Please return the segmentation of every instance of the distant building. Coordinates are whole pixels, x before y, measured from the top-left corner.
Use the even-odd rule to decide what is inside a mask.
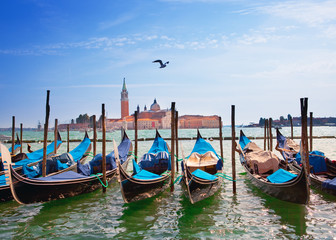
[[[171,126],[171,110],[167,108],[162,110],[155,97],[155,99],[148,110],[146,104],[143,111],[140,111],[140,107],[137,105],[138,119],[137,125],[139,129],[169,129]],[[135,129],[134,114],[129,115],[129,102],[128,93],[126,85],[125,78],[124,77],[123,84],[121,94],[121,118],[113,119],[106,119],[106,130],[114,130],[123,128],[126,129]],[[215,115],[213,116],[189,115],[180,116],[178,122],[178,128],[219,128],[219,117]],[[89,122],[84,124],[70,124],[70,130],[78,130],[82,129],[89,128]],[[63,124],[65,125],[60,125],[59,129],[65,130],[67,124]],[[100,127],[99,123],[96,127]]]
[[[123,85],[121,93],[121,119],[123,119],[125,117],[129,116],[129,105],[128,92],[126,87],[125,78],[123,80]]]
[[[191,115],[186,115],[179,117],[179,127],[182,128],[218,128],[219,126],[219,116],[215,115],[211,116]]]

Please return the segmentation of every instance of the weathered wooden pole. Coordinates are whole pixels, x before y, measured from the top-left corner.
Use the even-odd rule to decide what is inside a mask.
[[[171,192],[174,191],[174,184],[175,166],[175,158],[174,153],[175,153],[174,149],[175,139],[174,140],[175,132],[174,126],[175,124],[175,102],[172,102],[171,107]]]
[[[313,150],[313,112],[310,112],[310,138],[309,151],[312,152]]]
[[[272,127],[272,118],[269,118],[269,130],[270,144],[270,149],[268,150],[272,151],[273,147],[273,142]]]
[[[235,156],[236,143],[235,138],[236,135],[235,130],[235,105],[231,105],[231,120],[232,138],[232,172],[232,176],[233,182],[232,180],[233,186],[233,193],[236,194],[236,173]]]
[[[220,152],[221,156],[220,154],[223,164],[223,171],[224,169],[224,165],[223,150],[223,143],[222,128],[222,119],[223,118],[219,117],[219,134],[220,148]]]
[[[105,116],[105,104],[102,104],[102,138],[102,167],[103,179],[103,183],[106,184],[106,133]],[[105,193],[106,192],[106,188],[103,184],[103,193]]]
[[[267,150],[271,149],[270,148],[269,135],[269,122],[267,118],[265,121],[265,122],[267,130],[267,137],[266,135],[267,143]]]
[[[268,128],[267,123],[267,119],[265,119],[264,126],[264,151],[268,150],[267,149],[267,126]]]
[[[14,155],[15,138],[15,116],[12,116],[12,149],[11,154]]]
[[[300,149],[301,155],[301,159],[303,167],[306,172],[307,176],[307,178],[309,177],[310,169],[309,157],[308,146],[307,124],[307,116],[308,102],[308,98],[302,98],[300,99],[301,107],[301,151]],[[307,180],[307,184],[309,184],[308,182]],[[308,188],[309,190],[309,185]]]
[[[135,111],[134,116],[134,122],[135,138],[135,149],[134,147],[135,161],[137,162],[138,146],[138,123],[137,125],[138,118],[138,111]]]
[[[46,164],[47,150],[46,152],[47,147],[48,129],[48,125],[50,112],[49,99],[50,94],[50,90],[47,90],[46,108],[46,116],[44,126],[44,135],[43,152],[42,169],[42,174],[44,178],[46,175]]]
[[[96,156],[96,149],[97,133],[96,119],[96,115],[93,115],[93,155]]]
[[[291,138],[293,141],[294,136],[293,135],[293,121],[292,116],[290,116],[290,120],[291,130]]]
[[[70,150],[70,126],[71,125],[67,124],[67,152],[71,151]]]
[[[121,127],[121,141],[124,137],[124,133],[125,131],[123,127]]]
[[[179,156],[178,152],[179,154],[178,141],[178,111],[175,111],[175,138],[176,146],[175,144],[176,150],[176,172],[180,171],[179,170],[179,164],[178,160]]]
[[[57,150],[58,136],[58,131],[57,133],[58,129],[58,119],[55,119],[54,135],[54,153],[57,154]]]
[[[23,125],[21,122],[20,127],[20,153],[22,153],[23,149],[22,151],[23,147]]]

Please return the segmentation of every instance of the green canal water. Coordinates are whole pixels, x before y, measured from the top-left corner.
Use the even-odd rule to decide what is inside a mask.
[[[100,189],[94,192],[70,198],[43,203],[20,205],[14,201],[0,203],[0,239],[93,239],[97,238],[106,239],[336,239],[336,197],[315,190],[311,191],[310,203],[306,205],[293,204],[276,199],[265,194],[250,184],[245,175],[238,174],[244,172],[236,154],[237,178],[237,195],[232,194],[232,182],[225,180],[220,191],[212,197],[193,205],[184,196],[179,185],[175,185],[175,189],[172,193],[168,190],[157,197],[129,204],[124,203],[117,182],[112,183],[104,195]],[[314,140],[314,149],[322,151],[331,159],[336,159],[336,138],[319,138]],[[179,130],[179,137],[195,139],[181,141],[185,153],[188,154],[192,149],[195,142],[196,130]],[[231,175],[231,141],[223,141],[224,149],[224,171],[227,175]],[[313,136],[336,136],[336,127],[315,127]],[[246,136],[259,137],[263,136],[263,128],[243,128]],[[42,140],[43,132],[24,132],[22,137],[26,140]],[[218,129],[200,129],[203,138],[218,137]],[[149,150],[152,141],[139,142],[139,156]],[[156,132],[152,130],[144,131],[139,131],[139,138],[154,138]],[[120,142],[120,130],[112,133],[107,133],[107,139]],[[84,132],[71,132],[70,139],[83,139]],[[170,137],[170,130],[160,130],[161,135],[164,139]],[[223,137],[229,137],[232,129],[223,127]],[[219,141],[215,140],[210,142],[219,154]],[[290,128],[282,128],[282,133],[286,136],[290,136]],[[32,143],[32,148],[37,149],[42,147],[42,143]],[[66,143],[63,143],[58,152],[66,152]],[[107,142],[107,152],[112,151],[112,142]],[[300,128],[294,128],[294,135],[300,136]],[[134,131],[127,131],[130,138],[134,140]],[[263,147],[263,140],[254,140],[259,146]],[[74,148],[79,142],[71,142],[70,149]],[[101,143],[98,143],[97,152],[101,152]],[[62,138],[66,140],[66,132],[61,132]],[[10,136],[11,132],[0,132]],[[49,133],[49,138],[53,139],[53,133]],[[90,132],[90,138],[94,133]]]

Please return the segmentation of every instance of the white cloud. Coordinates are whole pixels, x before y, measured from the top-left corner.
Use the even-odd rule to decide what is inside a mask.
[[[136,17],[135,15],[131,14],[126,14],[124,15],[123,15],[118,18],[111,21],[108,21],[99,23],[99,28],[100,30],[104,30],[117,26],[126,22],[130,21]]]
[[[123,85],[117,84],[85,84],[81,85],[74,85],[58,87],[61,88],[120,88],[121,90],[122,86]],[[127,88],[139,88],[156,87],[162,87],[173,86],[173,84],[161,83],[154,83],[152,84],[127,84]]]
[[[271,4],[242,11],[244,13],[250,13],[255,11],[265,13],[271,15],[275,17],[280,17],[286,19],[290,19],[295,20],[299,22],[307,24],[310,26],[315,26],[330,23],[336,20],[336,1],[288,1],[282,2],[280,1],[279,3]]]

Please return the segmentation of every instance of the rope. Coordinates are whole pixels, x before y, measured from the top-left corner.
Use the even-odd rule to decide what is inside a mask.
[[[130,151],[130,155],[136,157],[134,158],[138,159],[138,156],[135,155],[133,151]]]
[[[106,186],[104,185],[99,176],[100,176],[104,175],[102,173],[98,173],[93,175],[96,176],[102,185],[103,187],[107,188],[108,186],[108,182],[106,179]]]
[[[94,157],[93,152],[88,152],[86,153],[88,157],[89,156]]]
[[[169,174],[170,172],[171,171],[167,170],[166,171],[159,175],[161,175],[161,176]]]
[[[173,184],[177,184],[176,183],[181,181],[182,177],[182,175],[179,175],[175,180]]]
[[[238,180],[235,180],[231,177],[225,174],[221,173],[217,173],[213,175],[220,177],[221,177],[227,180],[235,182]]]

